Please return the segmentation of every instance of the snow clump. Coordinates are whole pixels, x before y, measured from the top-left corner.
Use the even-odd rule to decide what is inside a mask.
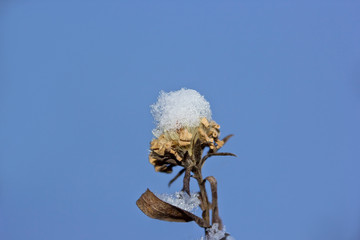
[[[161,90],[158,100],[155,104],[151,105],[151,112],[157,125],[157,126],[153,131],[154,136],[158,137],[166,131],[169,131],[179,129],[183,127],[195,127],[199,125],[200,119],[205,117],[209,122],[211,119],[211,111],[209,102],[201,95],[195,90],[182,88],[180,90],[167,93]]]
[[[235,240],[232,236],[228,235],[227,237],[226,234],[226,230],[224,225],[222,230],[219,230],[218,228],[218,224],[216,223],[214,223],[210,229],[207,229],[208,236],[207,237],[203,237],[199,240],[220,240],[226,236],[225,240]]]
[[[176,194],[156,194],[157,197],[163,201],[187,211],[191,212],[197,208],[200,204],[199,195],[198,193],[191,193],[190,196],[185,192],[181,191],[179,192],[174,193]]]

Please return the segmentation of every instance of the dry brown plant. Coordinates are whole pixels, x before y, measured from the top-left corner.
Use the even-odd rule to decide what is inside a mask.
[[[155,219],[173,222],[188,222],[193,221],[198,225],[205,230],[205,236],[207,239],[211,227],[217,224],[219,230],[223,230],[223,225],[219,215],[217,186],[217,182],[214,176],[203,177],[202,173],[202,169],[205,163],[210,157],[217,156],[236,156],[235,154],[227,152],[218,152],[233,135],[229,135],[220,140],[220,126],[214,121],[209,122],[206,118],[202,118],[198,127],[185,127],[172,131],[165,132],[151,142],[150,147],[149,161],[154,167],[156,172],[171,173],[175,166],[183,167],[168,184],[169,186],[183,175],[183,185],[182,190],[190,195],[190,178],[196,179],[199,189],[199,193],[200,207],[202,211],[202,216],[200,217],[192,213],[170,204],[160,199],[148,189],[141,196],[136,203],[140,210],[148,216]],[[207,195],[206,182],[210,183],[211,196]],[[230,235],[226,233],[222,239],[226,239]],[[205,149],[208,149],[206,154],[203,154]]]

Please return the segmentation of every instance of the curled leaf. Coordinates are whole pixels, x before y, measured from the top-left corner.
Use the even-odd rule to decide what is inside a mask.
[[[186,222],[195,221],[199,226],[204,228],[209,227],[204,220],[197,216],[189,212],[178,207],[172,205],[161,200],[153,193],[148,189],[143,193],[136,203],[140,210],[145,214],[151,218],[167,221],[174,222]]]

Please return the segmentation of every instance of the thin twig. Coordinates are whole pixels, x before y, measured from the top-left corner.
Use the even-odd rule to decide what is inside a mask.
[[[211,153],[207,153],[201,160],[201,167],[209,157],[214,156],[232,156],[236,157],[238,156],[232,153],[224,152],[217,153],[219,152],[209,152]]]
[[[200,169],[196,167],[194,173],[194,178],[197,180],[200,191],[200,195],[202,203],[201,204],[203,212],[202,211],[202,216],[205,222],[209,225],[210,223],[209,209],[210,205],[208,199],[206,191],[205,182],[202,177],[201,169]]]
[[[172,183],[178,179],[185,171],[185,168],[184,168],[180,170],[174,178],[169,181],[168,186],[169,187],[170,187]]]

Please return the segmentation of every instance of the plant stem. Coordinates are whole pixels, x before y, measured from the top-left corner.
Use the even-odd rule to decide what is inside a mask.
[[[183,181],[183,187],[182,191],[186,192],[190,197],[190,183],[191,171],[191,167],[190,169],[189,167],[185,169],[185,175]]]
[[[203,211],[202,216],[205,222],[209,225],[210,225],[210,213],[209,215],[210,206],[206,190],[205,183],[205,182],[202,176],[201,168],[195,167],[194,168],[194,177],[197,181],[199,186],[200,191],[201,201],[202,205],[201,206]]]

